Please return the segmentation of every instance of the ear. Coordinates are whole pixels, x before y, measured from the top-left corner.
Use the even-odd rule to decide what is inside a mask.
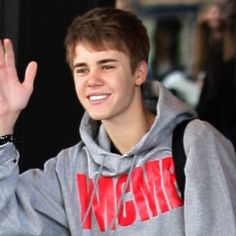
[[[138,87],[139,86],[147,79],[148,71],[148,66],[146,62],[145,61],[141,61],[138,65],[135,71],[135,83]]]

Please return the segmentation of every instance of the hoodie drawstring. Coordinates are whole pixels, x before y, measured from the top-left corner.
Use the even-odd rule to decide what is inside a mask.
[[[101,176],[103,165],[104,167],[104,163],[105,157],[103,156],[102,162],[99,168],[98,172],[94,172],[96,173],[94,174],[98,176],[96,177],[94,186],[93,191],[91,195],[91,197],[87,208],[83,219],[82,218],[82,223],[81,230],[79,234],[80,236],[83,230],[83,226],[87,218],[92,207],[92,204],[97,190],[99,177]]]
[[[118,200],[117,208],[116,209],[115,214],[111,223],[108,227],[108,236],[111,236],[116,232],[112,231],[112,227],[113,227],[117,219],[119,212],[119,211],[121,204],[122,201],[126,192],[131,179],[131,175],[134,168],[137,156],[135,155],[132,161],[130,169],[128,173],[127,179],[124,185],[124,188],[122,189],[122,193],[119,199]]]
[[[108,231],[107,229],[108,235],[109,236],[115,235],[113,234],[115,233],[112,229],[117,219],[119,212],[120,207],[123,199],[126,192],[131,179],[131,175],[133,170],[135,166],[135,161],[136,163],[137,156],[134,156],[133,160],[132,161],[130,169],[128,173],[127,179],[122,190],[122,193],[119,199],[118,200],[117,208],[116,209],[115,214],[110,225],[108,227]],[[102,170],[104,166],[104,162],[105,158],[103,155],[103,159],[98,171],[94,173],[97,175],[95,181],[95,186],[92,192],[90,200],[87,208],[83,219],[82,220],[81,229],[79,235],[82,235],[83,227],[84,224],[87,218],[92,207],[92,205],[96,192],[97,192],[98,184],[99,177],[101,176]]]

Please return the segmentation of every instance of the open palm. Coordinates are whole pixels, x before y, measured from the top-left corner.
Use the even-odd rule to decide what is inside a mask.
[[[30,62],[27,67],[24,80],[23,82],[20,82],[17,75],[15,64],[15,58],[13,49],[11,41],[9,39],[5,39],[2,41],[0,41],[0,124],[1,122],[0,129],[1,133],[1,126],[3,126],[3,122],[9,126],[13,126],[21,110],[25,108],[32,93],[33,89],[33,84],[37,69],[37,65],[36,62]]]

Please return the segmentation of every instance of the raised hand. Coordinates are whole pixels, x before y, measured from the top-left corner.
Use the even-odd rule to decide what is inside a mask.
[[[7,134],[12,133],[14,125],[20,113],[26,106],[32,93],[33,89],[33,83],[36,75],[37,67],[37,62],[30,62],[26,69],[24,81],[22,82],[19,81],[15,65],[15,58],[12,44],[10,39],[0,40],[0,136]]]

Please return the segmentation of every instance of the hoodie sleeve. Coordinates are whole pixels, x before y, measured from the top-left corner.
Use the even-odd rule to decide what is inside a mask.
[[[236,213],[236,162],[235,153],[232,145],[227,139],[208,123],[199,120],[195,120],[187,127],[184,139],[185,150],[187,155],[187,160],[185,169],[186,173],[185,202],[184,206],[185,228],[186,236],[197,236],[201,235],[216,236],[220,236],[224,235],[231,236],[236,236],[236,223],[235,219]]]
[[[30,170],[19,176],[18,160],[19,156],[18,152],[13,144],[8,143],[0,147],[0,235],[6,236],[23,235],[25,236],[30,235],[54,236],[55,235],[69,235],[67,222],[63,204],[62,195],[56,171],[56,160],[55,158],[48,161],[45,165],[45,170]]]

